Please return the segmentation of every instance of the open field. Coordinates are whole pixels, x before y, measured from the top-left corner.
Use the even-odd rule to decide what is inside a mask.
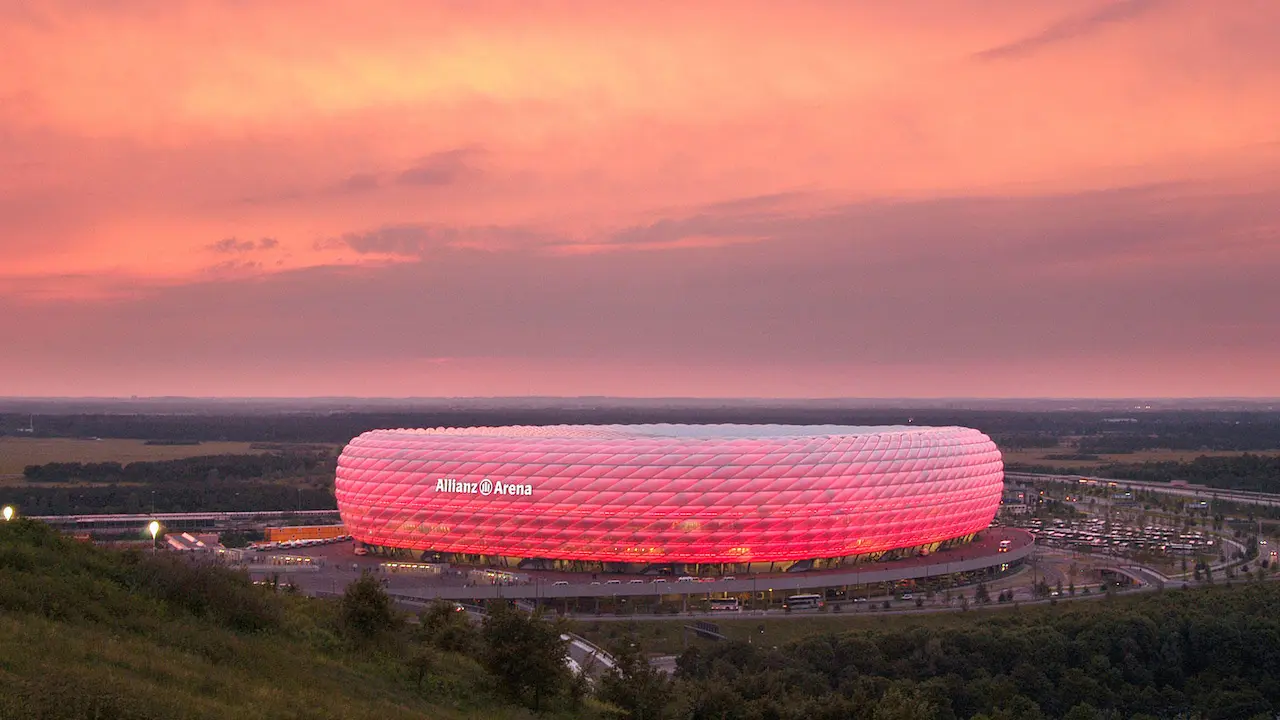
[[[1051,455],[1066,455],[1076,452],[1073,448],[1061,447],[1003,451],[1005,464],[1018,464],[1041,465],[1059,468],[1079,467],[1084,468],[1095,468],[1110,463],[1177,462],[1190,462],[1201,456],[1213,456],[1217,457],[1238,456],[1246,453],[1233,451],[1193,451],[1154,449],[1124,454],[1108,454],[1098,455],[1098,460],[1067,460],[1046,458]],[[1280,449],[1256,451],[1251,454],[1266,455],[1280,455]]]
[[[245,442],[204,442],[197,445],[146,445],[144,440],[119,439],[23,438],[22,437],[0,437],[0,477],[21,474],[26,466],[54,462],[118,462],[125,464],[136,461],[159,461],[206,455],[259,453],[264,451],[250,449],[252,444]]]
[[[836,633],[858,630],[897,630],[925,627],[935,630],[947,627],[967,627],[972,625],[977,617],[995,617],[1005,613],[1054,612],[1060,608],[1045,606],[1023,607],[993,604],[981,607],[972,607],[967,611],[898,613],[870,610],[831,612],[807,611],[788,616],[774,610],[767,615],[725,613],[725,619],[713,620],[722,634],[732,640],[777,646],[815,634]],[[699,638],[683,627],[694,624],[692,620],[674,616],[672,620],[657,620],[638,622],[577,620],[573,624],[574,632],[597,644],[607,648],[614,639],[621,637],[631,628],[646,653],[679,654],[686,645],[710,644],[715,641]]]

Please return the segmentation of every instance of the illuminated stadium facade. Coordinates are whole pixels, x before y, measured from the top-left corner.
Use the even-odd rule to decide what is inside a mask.
[[[748,425],[607,425],[368,431],[350,442],[337,461],[336,495],[343,522],[355,539],[379,550],[417,553],[465,563],[634,571],[652,565],[710,565],[737,572],[803,563],[817,567],[926,551],[964,540],[989,526],[999,506],[1004,468],[999,450],[985,434],[968,428],[901,426],[876,427]]]

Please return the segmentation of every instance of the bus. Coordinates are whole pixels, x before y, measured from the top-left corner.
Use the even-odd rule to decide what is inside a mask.
[[[782,607],[786,610],[816,609],[824,607],[824,601],[821,595],[815,594],[799,594],[788,597],[784,602]]]
[[[1005,552],[1009,552],[1011,544],[1011,540],[1001,540],[999,544],[998,552],[1004,553]],[[1054,535],[1051,532],[1050,535]]]
[[[741,611],[741,606],[738,598],[711,598],[709,601],[709,609],[712,611]]]

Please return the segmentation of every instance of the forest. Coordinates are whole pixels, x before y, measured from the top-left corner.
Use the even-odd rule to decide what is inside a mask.
[[[691,718],[803,718],[819,720],[849,717],[962,719],[1107,718],[1271,718],[1280,708],[1280,622],[1273,610],[1280,598],[1280,586],[1259,583],[1244,587],[1165,591],[1140,597],[1116,598],[1038,610],[1014,610],[974,620],[971,625],[864,631],[815,636],[778,648],[738,643],[693,647],[678,659],[678,697],[675,716]]]
[[[149,483],[164,484],[227,480],[289,478],[331,474],[334,468],[334,455],[326,450],[312,451],[233,455],[208,455],[167,461],[140,461],[123,465],[112,462],[91,463],[69,462],[55,462],[25,467],[23,475],[30,482],[116,483]]]

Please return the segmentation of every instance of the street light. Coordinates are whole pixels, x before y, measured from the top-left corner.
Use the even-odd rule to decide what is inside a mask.
[[[3,509],[3,517],[4,521],[8,522],[13,518],[15,514],[15,510],[12,506],[6,505]]]
[[[160,528],[160,522],[153,520],[149,523],[148,528],[153,540],[153,554],[156,549],[156,541]]]

